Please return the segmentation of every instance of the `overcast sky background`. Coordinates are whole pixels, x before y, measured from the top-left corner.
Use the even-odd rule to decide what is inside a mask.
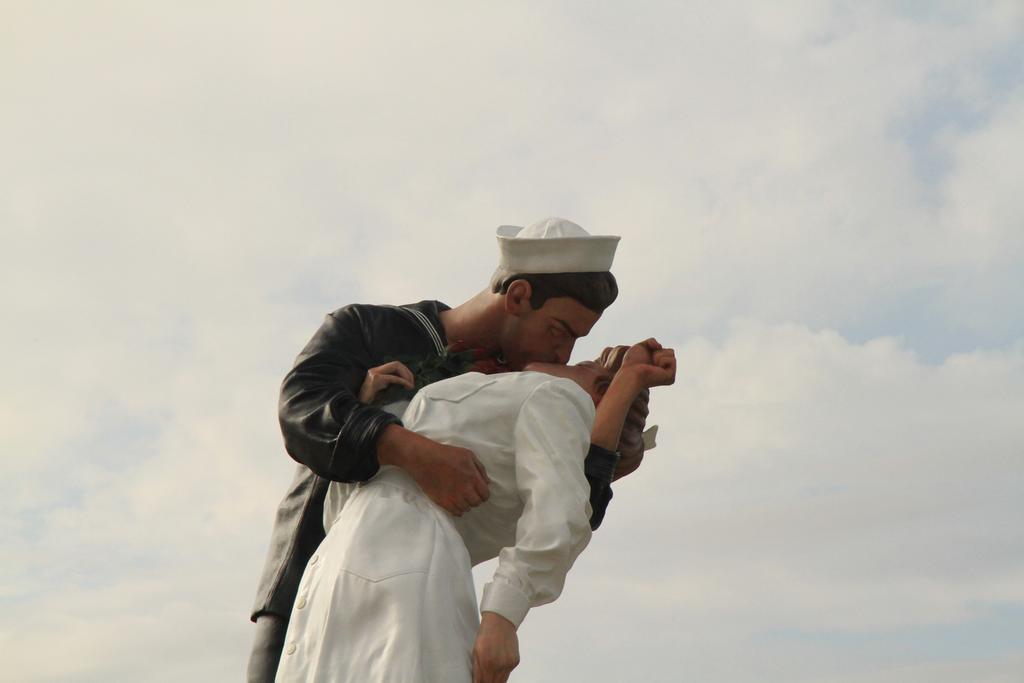
[[[532,611],[521,630],[522,663],[512,681],[709,681],[1010,683],[1024,672],[1024,11],[1020,2],[759,2],[275,3],[0,2],[0,365],[0,679],[14,681],[224,681],[241,679],[253,631],[248,616],[276,507],[293,471],[275,423],[278,383],[325,313],[350,302],[403,303],[432,297],[457,305],[483,287],[495,263],[494,228],[557,215],[622,239],[615,267],[622,294],[574,356],[651,335],[679,349],[679,383],[654,392],[651,422],[661,424],[660,444],[636,474],[619,483],[607,520],[577,564],[560,601]]]

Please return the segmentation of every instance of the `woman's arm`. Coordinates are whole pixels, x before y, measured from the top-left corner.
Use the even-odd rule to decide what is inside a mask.
[[[636,397],[643,391],[652,387],[672,384],[675,380],[676,366],[674,350],[664,348],[653,337],[629,348],[618,371],[598,406],[592,433],[592,444],[614,451],[619,442],[624,424]]]

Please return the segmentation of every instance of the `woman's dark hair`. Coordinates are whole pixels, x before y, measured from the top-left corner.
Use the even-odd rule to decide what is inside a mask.
[[[499,268],[492,277],[490,284],[492,292],[504,294],[513,281],[521,279],[529,282],[531,289],[530,303],[533,309],[540,309],[549,298],[566,297],[572,298],[595,313],[600,314],[616,300],[618,292],[616,280],[610,272],[522,274],[518,274]]]

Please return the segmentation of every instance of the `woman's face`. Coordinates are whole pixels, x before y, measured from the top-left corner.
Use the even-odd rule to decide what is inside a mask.
[[[613,373],[593,361],[584,361],[574,365],[561,365],[554,363],[535,362],[526,364],[523,368],[524,371],[540,372],[554,376],[566,378],[574,381],[592,397],[595,406],[599,404],[605,392],[613,379]]]

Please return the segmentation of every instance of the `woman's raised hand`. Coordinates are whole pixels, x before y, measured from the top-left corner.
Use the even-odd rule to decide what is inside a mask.
[[[650,338],[630,347],[623,358],[620,370],[634,374],[643,387],[650,388],[656,386],[670,385],[674,383],[676,374],[676,362],[674,349],[664,348],[655,338]]]
[[[407,366],[399,361],[392,361],[382,365],[369,369],[359,392],[358,400],[363,403],[371,403],[379,393],[392,384],[399,384],[411,390],[415,388],[415,381],[414,376]]]

